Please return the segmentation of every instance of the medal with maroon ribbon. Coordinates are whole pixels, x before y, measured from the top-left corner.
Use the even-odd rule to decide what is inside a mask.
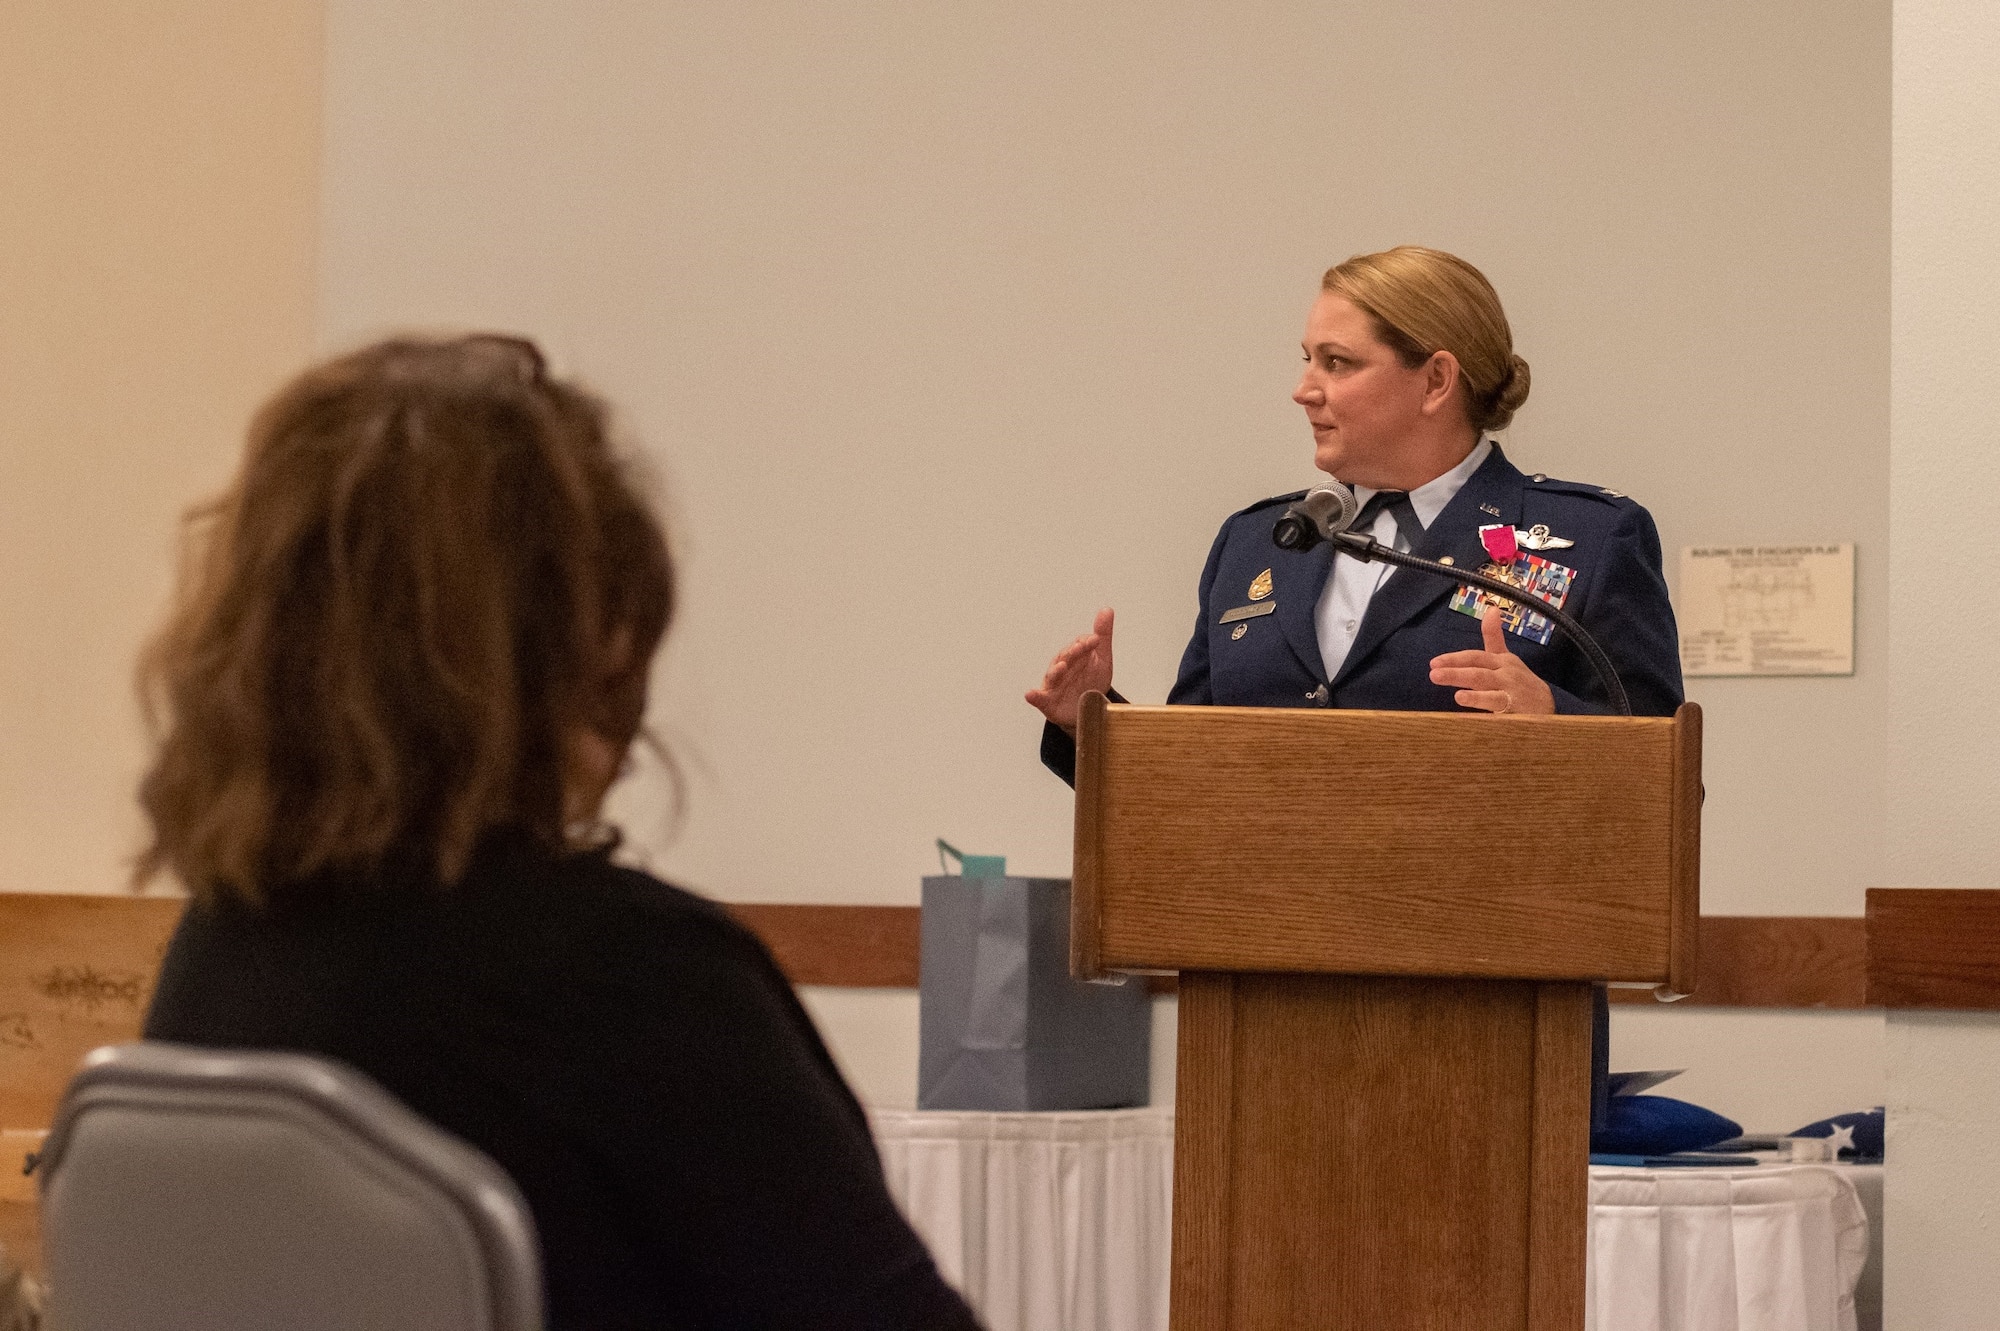
[[[1519,537],[1512,524],[1492,524],[1478,528],[1478,534],[1483,547],[1494,562],[1503,565],[1511,565],[1519,554]]]

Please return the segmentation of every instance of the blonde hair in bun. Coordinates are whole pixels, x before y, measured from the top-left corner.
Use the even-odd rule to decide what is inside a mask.
[[[1376,253],[1355,256],[1325,272],[1322,289],[1344,297],[1373,318],[1379,335],[1412,369],[1440,350],[1450,352],[1459,364],[1470,423],[1481,432],[1503,430],[1529,395],[1531,377],[1528,363],[1513,352],[1511,331],[1494,287],[1476,267],[1447,252],[1407,245]]]

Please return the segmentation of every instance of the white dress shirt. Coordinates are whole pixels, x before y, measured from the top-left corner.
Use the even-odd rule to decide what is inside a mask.
[[[1336,555],[1315,610],[1316,635],[1328,681],[1337,676],[1353,645],[1371,597],[1394,570],[1387,565]],[[1428,528],[1493,450],[1493,440],[1484,437],[1460,464],[1442,475],[1409,492],[1409,500],[1420,521]],[[1378,512],[1368,533],[1379,543],[1407,553],[1412,547],[1415,533],[1402,533],[1393,513],[1385,509]],[[1365,504],[1376,491],[1356,485],[1353,489],[1358,502]]]

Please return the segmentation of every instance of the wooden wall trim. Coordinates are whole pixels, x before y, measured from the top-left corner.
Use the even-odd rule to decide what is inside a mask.
[[[1676,1006],[1703,1006],[1856,1009],[1867,1005],[1865,978],[1865,921],[1860,917],[1740,917],[1703,915],[1699,921],[1696,979],[1691,992]],[[1646,990],[1612,990],[1613,1002],[1654,1004],[1658,1001]]]
[[[1870,889],[1866,895],[1866,1000],[1872,1005],[1901,1008],[2000,1010],[2000,890],[1964,889]]]
[[[1868,924],[1862,917],[1701,917],[1697,982],[1682,1006],[1854,1009],[1872,1005],[2000,1008],[2000,908],[1987,906],[2000,892],[1899,890],[1870,892],[1870,909],[1878,919],[1878,991],[1870,992]],[[793,983],[816,986],[914,988],[919,978],[921,911],[910,906],[759,903],[723,903],[727,910],[762,939]],[[0,967],[40,974],[60,963],[144,972],[146,981],[181,903],[172,900],[108,896],[41,900],[0,894],[0,928]],[[28,912],[46,911],[72,901],[56,937],[33,943]],[[1657,1001],[1645,990],[1614,990],[1613,1001],[1651,1004]],[[1154,992],[1173,992],[1173,977],[1154,977]],[[0,1016],[33,1006],[24,1001],[0,1004]],[[20,950],[54,949],[32,964]],[[126,1004],[128,1023],[139,1009]],[[37,927],[55,927],[54,916]]]
[[[1693,992],[1679,1005],[1853,1009],[1866,1006],[1864,919],[1857,917],[1702,917],[1698,945],[1700,963]],[[795,983],[847,987],[909,987],[917,984],[921,910],[913,906],[753,905],[729,903],[729,910],[760,936]],[[1656,1004],[1648,990],[1613,990],[1613,1002]],[[1172,977],[1155,977],[1154,992],[1174,992]]]
[[[915,906],[888,906],[723,903],[728,911],[761,939],[794,984],[845,987],[915,988],[919,982],[921,910]]]

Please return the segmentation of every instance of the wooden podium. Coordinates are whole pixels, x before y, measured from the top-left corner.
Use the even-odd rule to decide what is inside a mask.
[[[1573,1331],[1584,1323],[1591,981],[1642,981],[1690,991],[1699,908],[1700,712],[1692,703],[1671,718],[1538,717],[1206,707],[1112,706],[1090,694],[1079,721],[1072,968],[1084,978],[1119,970],[1180,972],[1171,1309],[1172,1331],[1366,1327],[1371,1331]]]

